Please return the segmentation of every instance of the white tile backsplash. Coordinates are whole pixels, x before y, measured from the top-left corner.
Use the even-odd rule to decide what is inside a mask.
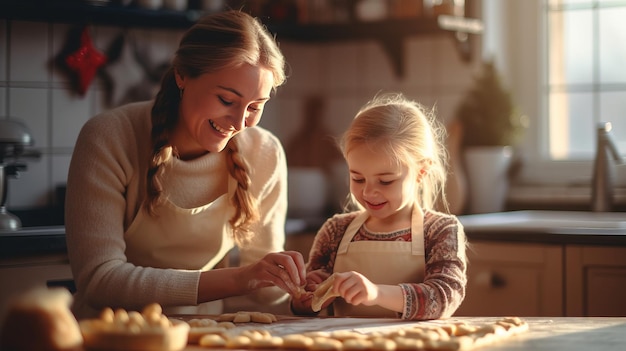
[[[422,36],[406,40],[405,47],[405,75],[402,80],[403,88],[413,88],[432,89],[434,85],[439,84],[435,79],[434,71],[437,65],[446,65],[448,62],[440,62],[435,59],[434,50],[434,42],[438,39]]]
[[[457,43],[454,39],[447,36],[443,36],[434,42],[435,59],[441,63],[445,62],[445,64],[437,65],[435,71],[436,75],[435,78],[438,82],[438,84],[444,87],[467,86],[471,84],[474,71],[471,62],[464,62],[457,48]]]
[[[52,25],[51,46],[52,53],[50,59],[52,71],[51,74],[53,83],[63,84],[68,85],[71,81],[73,79],[68,70],[64,65],[62,61],[68,44],[69,36],[70,31],[78,32],[78,30],[69,24],[61,23],[56,23]]]
[[[67,90],[59,89],[54,89],[52,92],[52,103],[51,109],[52,115],[51,138],[51,148],[72,148],[83,124],[90,118],[92,113],[90,103],[94,92],[90,89],[84,97],[73,93]]]
[[[321,50],[319,45],[302,44],[291,42],[281,43],[281,48],[285,57],[288,77],[285,86],[278,88],[286,95],[291,96],[295,95],[302,96],[307,96],[322,91],[326,88],[325,81],[327,74],[328,68],[323,58],[324,50]]]
[[[6,27],[6,20],[0,18],[0,82],[7,80],[7,57],[6,53],[8,50],[8,41]]]
[[[8,109],[6,96],[7,92],[7,88],[0,87],[0,117],[8,117]]]
[[[44,22],[12,22],[10,34],[9,63],[9,77],[11,81],[26,82],[48,82],[48,67],[51,57],[49,50],[48,39],[48,24]]]
[[[49,102],[47,89],[33,88],[9,88],[9,100],[10,98],[9,116],[19,119],[25,123],[30,130],[35,143],[33,147],[40,148],[45,148],[49,146],[49,140],[48,136],[50,128],[48,121],[48,116]]]
[[[364,70],[363,58],[359,57],[361,42],[341,42],[324,45],[327,51],[324,56],[324,63],[328,68],[328,74],[324,89],[328,89],[331,94],[360,91],[359,90],[363,85],[363,68]]]
[[[362,73],[364,80],[364,86],[377,90],[384,87],[388,90],[397,90],[400,78],[397,75],[391,59],[380,42],[368,41],[363,43],[359,49],[359,57],[362,57],[364,69]],[[404,62],[402,69],[407,65]]]
[[[427,106],[437,103],[439,114],[447,119],[471,78],[471,66],[461,61],[449,36],[419,36],[405,40],[404,76],[397,78],[389,57],[379,42],[362,40],[325,43],[303,43],[289,40],[279,43],[287,62],[289,75],[286,84],[280,88],[265,110],[261,125],[274,132],[285,145],[301,126],[304,101],[312,95],[319,95],[325,98],[324,122],[336,137],[342,134],[359,108],[379,91],[399,91]],[[28,169],[18,180],[11,180],[8,206],[17,208],[47,206],[53,205],[55,187],[65,183],[74,143],[82,125],[91,117],[109,108],[106,99],[106,87],[101,79],[94,79],[85,97],[73,91],[67,71],[48,65],[65,47],[69,31],[75,29],[74,25],[54,23],[10,21],[0,20],[0,116],[6,112],[25,121],[33,132],[37,147],[43,151],[43,158],[28,162]],[[184,31],[176,29],[127,28],[95,25],[90,28],[94,46],[107,55],[116,36],[131,33],[139,39],[139,48],[147,52],[152,64],[169,63]]]

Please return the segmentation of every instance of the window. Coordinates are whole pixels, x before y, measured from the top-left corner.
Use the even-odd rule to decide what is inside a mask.
[[[529,117],[530,125],[521,148],[523,163],[519,180],[525,184],[552,184],[562,186],[586,186],[590,184],[592,173],[592,163],[596,148],[595,133],[597,122],[610,121],[613,126],[613,136],[622,155],[626,158],[626,0],[481,0],[485,31],[481,37],[483,57],[493,57],[498,65],[504,80],[511,88],[514,97],[522,109]],[[617,186],[626,186],[626,166],[619,166],[617,172]]]
[[[551,159],[556,160],[591,159],[595,153],[595,134],[589,131],[595,130],[597,123],[603,121],[612,123],[614,139],[618,142],[620,152],[626,153],[626,0],[549,0],[546,7],[547,31],[547,46],[546,50],[547,76],[546,98],[548,109],[548,153]]]

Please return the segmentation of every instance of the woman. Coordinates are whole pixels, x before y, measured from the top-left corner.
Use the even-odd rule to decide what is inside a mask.
[[[83,127],[77,141],[69,170],[66,199],[66,232],[69,258],[77,288],[73,310],[77,317],[93,316],[104,307],[119,307],[135,311],[152,302],[160,303],[167,312],[220,313],[222,298],[253,293],[262,302],[275,303],[287,298],[286,292],[295,293],[305,278],[303,257],[297,252],[283,252],[286,205],[286,165],[284,152],[277,138],[257,125],[272,93],[285,81],[284,58],[272,37],[256,19],[240,11],[228,11],[203,18],[185,33],[154,101],[133,103],[104,113],[89,120]],[[239,267],[224,267],[220,264],[235,245],[240,251]],[[184,310],[174,306],[195,306]]]

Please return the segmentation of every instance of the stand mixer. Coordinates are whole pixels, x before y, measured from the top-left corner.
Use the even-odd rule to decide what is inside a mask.
[[[19,171],[26,170],[26,165],[16,160],[25,153],[25,147],[33,145],[34,143],[29,130],[23,123],[15,119],[8,118],[6,119],[0,119],[0,230],[18,230],[21,226],[21,222],[19,218],[7,211],[5,206],[7,198],[8,182],[8,177],[19,177]],[[7,159],[15,159],[11,162]]]

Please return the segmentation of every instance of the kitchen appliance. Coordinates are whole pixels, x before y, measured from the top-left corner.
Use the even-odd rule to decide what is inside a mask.
[[[29,130],[25,124],[18,120],[10,118],[0,119],[0,230],[18,230],[21,226],[21,222],[19,218],[7,211],[5,206],[7,198],[8,182],[8,177],[18,177],[20,171],[26,170],[26,164],[19,162],[19,158],[27,155],[26,148],[33,145],[34,141]]]

